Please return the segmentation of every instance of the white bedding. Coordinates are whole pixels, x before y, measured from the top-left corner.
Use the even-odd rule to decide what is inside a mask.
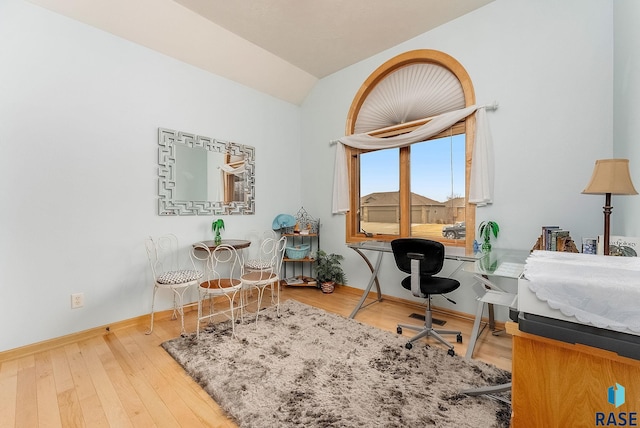
[[[617,331],[628,331],[640,333],[640,257],[619,257],[591,255],[587,254],[544,251],[534,251],[528,258],[525,265],[524,276],[529,282],[529,289],[540,299],[546,302],[551,308],[560,310],[565,316],[574,316],[579,322]]]

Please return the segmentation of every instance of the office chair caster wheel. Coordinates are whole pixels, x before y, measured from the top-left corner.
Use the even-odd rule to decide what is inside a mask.
[[[448,355],[453,356],[451,357],[455,356],[455,351],[452,349],[450,349],[447,351]]]
[[[460,334],[458,334],[456,338],[457,343],[462,343],[462,335]]]
[[[409,350],[412,349],[413,345],[411,342],[408,342],[405,344],[405,348]]]
[[[401,327],[397,327],[397,334],[401,335],[403,330],[402,329]]]

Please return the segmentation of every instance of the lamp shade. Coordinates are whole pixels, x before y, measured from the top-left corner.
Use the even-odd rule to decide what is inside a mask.
[[[603,194],[632,195],[638,194],[632,183],[629,170],[629,159],[602,159],[596,161],[592,177],[586,188],[581,192],[584,194]]]

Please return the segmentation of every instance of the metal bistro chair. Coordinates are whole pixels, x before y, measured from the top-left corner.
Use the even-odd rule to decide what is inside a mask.
[[[425,239],[413,238],[401,238],[392,241],[391,244],[397,267],[403,272],[411,274],[400,283],[404,288],[412,291],[413,296],[427,299],[427,306],[425,314],[425,322],[423,326],[398,324],[397,333],[402,335],[402,329],[406,328],[418,331],[418,334],[411,338],[405,346],[408,350],[413,347],[413,342],[421,338],[432,336],[449,348],[448,355],[455,356],[454,346],[444,339],[440,334],[455,334],[458,343],[462,343],[462,336],[460,331],[433,329],[432,324],[431,295],[448,293],[457,289],[460,285],[459,281],[449,278],[434,276],[440,272],[443,266],[445,253],[444,245],[439,242]],[[456,303],[444,296],[447,300]]]
[[[272,230],[265,230],[263,233],[253,229],[246,234],[245,239],[250,242],[250,246],[242,250],[243,262],[245,271],[253,271],[271,268],[270,263],[271,261],[268,256],[264,251],[270,249],[261,244],[268,239],[276,240],[277,236],[276,232]]]
[[[181,319],[181,334],[185,334],[184,321],[184,295],[188,288],[197,284],[199,280],[203,276],[203,272],[196,269],[194,261],[191,257],[189,269],[181,269],[179,258],[179,249],[178,240],[176,236],[172,234],[168,234],[155,238],[149,237],[146,241],[145,245],[154,281],[152,300],[150,326],[146,334],[152,334],[154,324],[155,302],[156,294],[159,289],[165,289],[173,291],[173,300],[174,306],[172,319],[177,319],[177,314],[179,314]]]
[[[277,316],[280,316],[279,308],[280,302],[280,275],[286,244],[286,238],[284,236],[277,240],[268,238],[263,241],[260,253],[262,257],[263,266],[269,266],[258,270],[254,270],[246,272],[241,276],[241,280],[245,289],[257,288],[258,294],[256,316],[257,323],[264,293],[266,288],[270,286],[271,296],[271,303],[276,305]],[[276,299],[273,298],[275,293]]]
[[[235,336],[236,310],[243,311],[242,292],[242,283],[239,278],[242,274],[242,265],[235,248],[229,245],[222,244],[217,246],[212,250],[206,244],[200,243],[195,245],[192,251],[193,257],[203,262],[205,266],[206,280],[199,284],[198,313],[196,335],[199,339],[200,325],[203,320],[212,320],[215,316],[222,315],[230,319],[232,328],[232,335]],[[209,314],[203,314],[203,307],[206,300],[209,306]],[[216,305],[226,307],[216,311]],[[237,297],[239,301],[238,306],[234,305]]]

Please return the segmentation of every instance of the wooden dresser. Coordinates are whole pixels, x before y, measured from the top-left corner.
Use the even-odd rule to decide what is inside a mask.
[[[567,343],[520,331],[517,323],[508,322],[506,328],[513,338],[512,381],[512,428],[537,427],[549,428],[556,427],[640,426],[640,361],[620,356],[616,353],[584,345]],[[617,406],[609,402],[609,390],[613,387],[612,393],[617,392],[618,403],[622,398],[622,391],[618,386],[624,387],[624,403]]]

